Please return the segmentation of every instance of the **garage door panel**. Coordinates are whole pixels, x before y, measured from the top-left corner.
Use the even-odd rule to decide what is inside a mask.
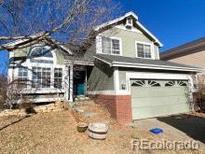
[[[175,84],[165,87],[167,86],[156,86],[152,87],[148,85],[136,86],[131,86],[132,102],[132,111],[133,119],[138,119],[154,117],[182,113],[188,112],[190,111],[188,101],[188,87],[183,84],[184,85],[177,85],[178,81],[175,81]],[[163,82],[167,82],[165,81],[158,81],[158,83]],[[144,80],[145,82],[143,83],[148,83],[148,81]]]
[[[136,102],[131,106],[134,107],[145,107],[158,106],[162,105],[160,106],[168,105],[183,104],[186,102],[188,103],[186,98],[184,97],[174,96],[176,97],[171,96],[167,97],[165,96],[163,97],[158,97],[152,98],[154,97],[150,98],[149,97],[145,98],[140,98],[132,99],[133,102]]]
[[[134,112],[133,113],[133,119],[140,119],[154,117],[169,115],[174,114],[184,113],[189,112],[189,108],[188,105],[184,104],[174,104],[176,105],[162,106],[154,106],[150,108],[145,107],[141,107],[139,111],[139,108],[133,108]]]
[[[161,88],[160,86],[159,88],[153,87],[155,88],[151,87],[145,87],[147,88],[141,87],[132,87],[131,91],[133,92],[131,93],[136,93],[137,95],[132,96],[135,97],[143,97],[150,96],[148,97],[157,96],[155,97],[162,96],[168,96],[181,95],[185,95],[186,89],[188,88],[180,87],[182,88],[176,87],[171,88],[169,87],[170,88],[165,87]]]

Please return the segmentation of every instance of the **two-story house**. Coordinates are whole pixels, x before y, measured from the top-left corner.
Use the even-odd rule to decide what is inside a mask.
[[[196,67],[189,66],[166,61],[161,61],[159,57],[159,48],[163,46],[158,39],[140,23],[136,14],[129,12],[123,16],[98,26],[94,30],[92,34],[94,39],[85,52],[80,52],[80,56],[76,56],[77,47],[72,47],[69,45],[63,45],[56,53],[56,49],[49,47],[49,44],[38,46],[33,45],[26,49],[26,53],[31,58],[26,58],[23,63],[26,69],[15,67],[15,71],[11,66],[9,73],[10,78],[25,78],[32,81],[31,85],[27,86],[25,93],[32,93],[32,96],[37,97],[36,100],[53,100],[58,97],[73,101],[73,96],[80,95],[87,95],[95,99],[96,103],[102,104],[107,107],[112,116],[119,122],[123,124],[129,123],[133,120],[154,117],[183,113],[191,111],[191,105],[193,85],[192,75],[194,75],[201,70]],[[10,55],[10,58],[16,57],[14,50]],[[38,57],[39,53],[46,53]],[[16,73],[12,76],[13,70]]]

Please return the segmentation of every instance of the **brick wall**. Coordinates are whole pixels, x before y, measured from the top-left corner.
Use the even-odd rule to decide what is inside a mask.
[[[114,118],[115,118],[119,124],[125,125],[129,124],[132,120],[131,102],[131,96],[129,95],[94,95],[96,96],[91,96],[94,98],[95,102],[104,106],[107,108],[113,119]]]

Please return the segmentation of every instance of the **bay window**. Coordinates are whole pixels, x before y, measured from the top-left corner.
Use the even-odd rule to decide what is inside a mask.
[[[55,69],[40,67],[32,67],[32,88],[51,88],[52,85],[54,85],[54,88],[62,88],[62,79],[63,75],[62,74],[63,72],[62,68],[53,68]],[[53,73],[54,79],[52,83],[51,77]],[[55,84],[52,84],[53,83]]]
[[[18,70],[18,88],[26,88],[28,83],[27,84],[28,80],[28,69],[23,67],[20,67]]]
[[[57,88],[62,88],[62,68],[55,68],[54,71],[54,87]]]

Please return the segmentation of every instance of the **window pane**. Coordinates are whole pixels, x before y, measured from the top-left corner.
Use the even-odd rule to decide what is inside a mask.
[[[137,43],[137,50],[138,54],[137,52],[138,57],[142,57],[143,58],[144,57],[144,53],[143,44],[141,44]]]
[[[39,67],[33,67],[32,70],[32,87],[35,88],[40,88],[41,87],[41,83],[42,73],[40,72],[43,70]]]
[[[115,54],[120,54],[120,44],[119,40],[113,39],[112,40],[112,53]]]
[[[138,43],[137,44],[137,50],[138,54],[137,52],[138,56],[138,57],[147,58],[151,58],[151,46],[149,45],[145,45]]]
[[[144,45],[144,57],[147,58],[151,58],[151,49],[150,45]]]
[[[22,67],[18,69],[18,88],[23,89],[21,88],[26,88],[28,83],[28,77],[27,79],[28,74],[28,70],[29,69],[25,68]]]
[[[62,88],[62,68],[55,68],[54,71],[54,87],[57,88]]]
[[[49,68],[42,68],[42,86],[43,88],[47,88],[50,87],[51,77],[51,69]]]
[[[53,56],[52,57],[51,49],[50,48],[42,47],[36,47],[34,48],[33,48],[31,53],[31,57],[45,57],[52,58]]]
[[[102,37],[102,52],[105,53],[110,54],[111,52],[111,39],[110,38]]]

